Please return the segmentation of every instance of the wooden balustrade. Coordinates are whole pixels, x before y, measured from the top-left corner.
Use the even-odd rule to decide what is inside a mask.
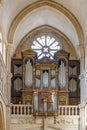
[[[14,115],[32,115],[33,113],[33,109],[32,105],[18,104],[11,104],[11,114]],[[79,114],[79,107],[75,105],[71,106],[73,105],[68,105],[64,106],[60,105],[62,106],[58,106],[58,115],[61,116],[78,116]]]

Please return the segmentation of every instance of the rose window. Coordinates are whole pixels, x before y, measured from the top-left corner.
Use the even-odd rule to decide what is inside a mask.
[[[34,40],[32,46],[31,47],[36,53],[37,51],[37,55],[38,59],[40,59],[44,57],[49,57],[50,59],[54,59],[54,53],[60,49],[60,45],[58,41],[56,41],[56,39],[50,36],[44,35],[40,37],[39,37]]]

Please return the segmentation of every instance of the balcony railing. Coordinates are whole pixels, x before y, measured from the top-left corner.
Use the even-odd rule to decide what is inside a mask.
[[[64,106],[59,106],[58,109],[58,115],[65,116],[63,115],[67,116],[66,115],[72,116],[72,115],[76,116],[79,115],[79,107],[75,105],[68,105]]]
[[[29,115],[33,114],[33,110],[32,105],[28,105],[18,104],[12,104],[11,107],[11,114],[14,115]]]
[[[33,109],[32,105],[16,104],[11,104],[10,106],[11,110],[11,114],[14,115],[33,115]],[[79,107],[75,105],[71,106],[73,105],[67,105],[69,106],[65,105],[63,106],[58,106],[58,115],[61,116],[78,116],[79,114]]]

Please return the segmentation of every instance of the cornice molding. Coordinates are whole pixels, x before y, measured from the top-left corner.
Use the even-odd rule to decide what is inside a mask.
[[[39,8],[44,6],[48,6],[57,10],[64,14],[70,21],[73,25],[77,33],[78,37],[79,43],[84,43],[84,37],[83,32],[81,26],[75,16],[66,8],[60,4],[56,2],[55,2],[52,0],[48,1],[50,0],[40,0],[36,2],[34,2],[34,3],[29,5],[16,15],[16,16],[13,20],[10,26],[8,33],[8,41],[9,43],[13,43],[13,40],[14,34],[18,25],[25,16],[32,11]]]

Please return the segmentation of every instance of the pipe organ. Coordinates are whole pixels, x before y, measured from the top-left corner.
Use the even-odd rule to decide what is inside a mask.
[[[78,85],[79,81],[78,79],[79,71],[75,70],[76,73],[77,71],[77,80],[74,74],[73,77],[71,73],[73,67],[74,67],[78,61],[72,61],[72,63],[69,59],[69,53],[68,53],[63,50],[60,50],[54,54],[54,59],[50,59],[50,57],[46,57],[46,56],[41,59],[37,59],[37,55],[33,50],[29,49],[28,50],[22,51],[22,58],[20,59],[18,59],[14,57],[12,60],[12,75],[13,73],[12,82],[12,92],[11,90],[12,103],[18,103],[29,104],[33,105],[33,113],[35,116],[42,115],[49,115],[47,116],[55,115],[56,117],[57,113],[58,105],[68,105],[72,101],[73,93],[74,93],[74,97],[76,92],[71,91],[70,93],[70,87],[72,87],[73,81],[76,86],[76,88],[71,88],[72,89],[77,91],[78,89]],[[77,103],[79,100],[79,95],[78,93],[78,98],[76,97],[73,98],[76,100]],[[70,76],[69,73],[69,69],[70,71]],[[74,63],[75,65],[71,65]],[[18,83],[19,81],[20,83],[20,84]],[[14,69],[17,68],[16,70]],[[16,86],[15,84],[16,81]],[[72,93],[71,95],[69,94]]]

